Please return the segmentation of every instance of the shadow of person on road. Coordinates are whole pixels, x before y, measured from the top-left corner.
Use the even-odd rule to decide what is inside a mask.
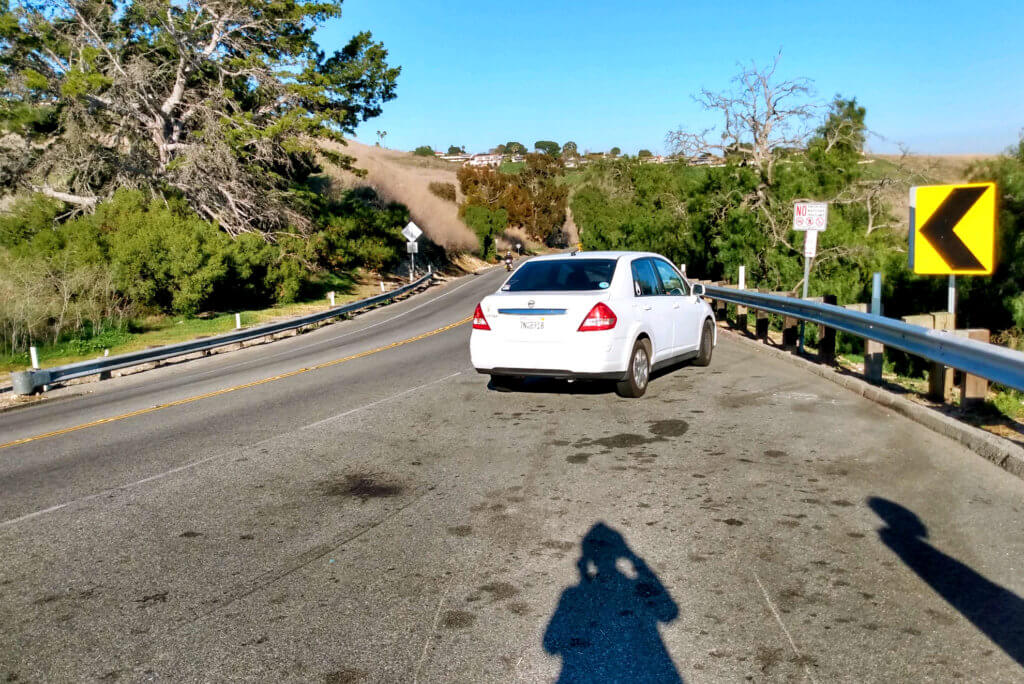
[[[871,497],[867,504],[888,525],[877,531],[881,541],[899,556],[901,560],[943,598],[1019,664],[1024,665],[1024,600],[1014,593],[994,583],[964,564],[948,556],[924,541],[928,535],[927,526],[911,511],[885,498]]]
[[[543,636],[543,647],[548,653],[562,656],[562,668],[558,683],[595,682],[650,682],[679,683],[683,681],[667,651],[658,630],[658,622],[672,622],[678,615],[678,607],[657,577],[628,546],[620,533],[600,522],[590,529],[582,541],[582,554],[577,564],[580,576],[578,584],[565,590]]]

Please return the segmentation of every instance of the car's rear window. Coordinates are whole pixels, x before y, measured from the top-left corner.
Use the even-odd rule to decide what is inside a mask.
[[[604,289],[610,286],[616,263],[615,259],[566,259],[528,262],[520,267],[503,287],[503,291],[580,291]]]

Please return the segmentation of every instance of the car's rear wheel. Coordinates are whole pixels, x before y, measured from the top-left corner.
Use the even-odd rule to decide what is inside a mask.
[[[620,396],[628,398],[640,398],[646,391],[650,377],[651,365],[650,361],[651,347],[649,340],[641,339],[636,341],[630,356],[630,360],[625,379],[617,383],[616,390]]]
[[[522,379],[516,376],[492,375],[490,381],[489,385],[491,389],[502,392],[511,392],[520,389],[522,385]]]
[[[711,362],[714,344],[714,331],[712,321],[709,319],[704,322],[701,335],[699,351],[693,362],[695,366],[709,366]]]

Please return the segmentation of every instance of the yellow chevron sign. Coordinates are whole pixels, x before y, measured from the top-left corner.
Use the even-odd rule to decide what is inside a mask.
[[[995,266],[996,189],[994,183],[976,183],[972,184],[923,186],[910,188],[910,266],[914,273],[938,275],[991,275]]]

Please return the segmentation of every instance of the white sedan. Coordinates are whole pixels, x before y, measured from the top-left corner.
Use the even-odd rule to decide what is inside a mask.
[[[690,283],[666,258],[654,253],[630,252],[590,252],[537,257],[519,266],[495,294],[488,296],[475,308],[470,345],[472,363],[479,373],[491,375],[493,383],[504,386],[529,376],[616,381],[619,395],[635,398],[645,393],[652,370],[690,359],[697,365],[709,365],[718,334],[712,309],[703,298],[703,285]]]

